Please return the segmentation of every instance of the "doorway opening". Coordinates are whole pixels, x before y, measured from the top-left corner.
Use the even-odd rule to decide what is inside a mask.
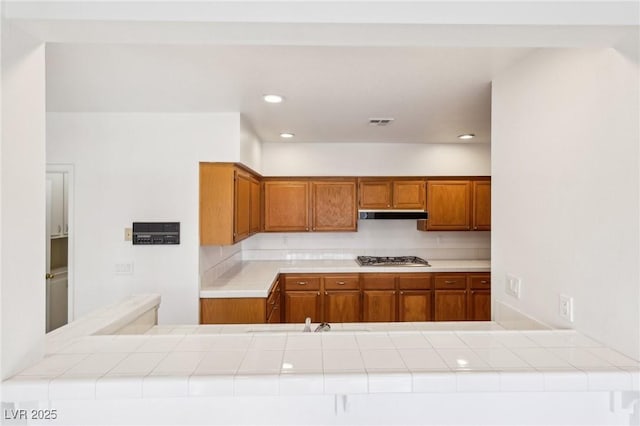
[[[73,277],[73,244],[74,238],[73,225],[73,166],[61,164],[48,164],[46,168],[46,264],[45,281],[46,303],[46,320],[45,329],[47,333],[67,324],[74,319],[73,290],[74,286]]]

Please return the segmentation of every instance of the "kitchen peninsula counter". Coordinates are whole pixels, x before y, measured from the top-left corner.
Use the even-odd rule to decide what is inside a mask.
[[[453,272],[481,272],[485,273],[490,271],[490,260],[429,260],[431,267],[411,266],[361,266],[354,260],[280,260],[276,261],[243,261],[216,279],[202,284],[200,291],[200,298],[267,298],[271,286],[278,274],[285,273],[426,273]]]
[[[5,421],[18,416],[49,415],[49,420],[30,418],[29,424],[299,424],[499,424],[521,424],[524,418],[532,424],[633,424],[640,385],[640,363],[574,330],[509,330],[498,322],[446,322],[334,324],[331,331],[322,333],[302,333],[302,324],[209,325],[160,325],[134,335],[94,335],[96,318],[109,316],[108,324],[119,323],[158,301],[153,296],[124,301],[121,309],[116,307],[76,321],[57,333],[55,348],[48,348],[45,358],[1,383]]]

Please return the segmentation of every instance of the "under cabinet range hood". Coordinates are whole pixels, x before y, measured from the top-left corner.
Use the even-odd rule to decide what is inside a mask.
[[[383,219],[387,220],[392,219],[396,220],[401,219],[428,219],[428,212],[423,211],[419,210],[359,210],[359,219]]]

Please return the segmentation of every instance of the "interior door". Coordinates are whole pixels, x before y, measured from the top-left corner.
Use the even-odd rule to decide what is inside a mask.
[[[46,332],[51,331],[50,321],[51,309],[50,280],[54,277],[51,273],[51,237],[52,203],[52,188],[53,184],[51,179],[47,178],[46,183],[46,231],[45,240],[46,262],[45,281],[46,303]]]
[[[68,236],[66,226],[61,224],[54,227],[53,222],[54,217],[62,223],[63,211],[68,209],[68,194],[66,198],[62,185],[56,185],[58,180],[62,181],[64,174],[59,172],[47,173],[46,188],[46,234],[45,238],[46,266],[45,277],[46,309],[46,318],[45,331],[49,332],[68,323],[69,308],[68,299]],[[54,213],[54,209],[59,211]]]

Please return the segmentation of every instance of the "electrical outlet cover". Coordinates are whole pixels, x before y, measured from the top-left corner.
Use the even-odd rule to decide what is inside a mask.
[[[566,320],[573,323],[573,298],[567,295],[559,294],[559,315]]]

